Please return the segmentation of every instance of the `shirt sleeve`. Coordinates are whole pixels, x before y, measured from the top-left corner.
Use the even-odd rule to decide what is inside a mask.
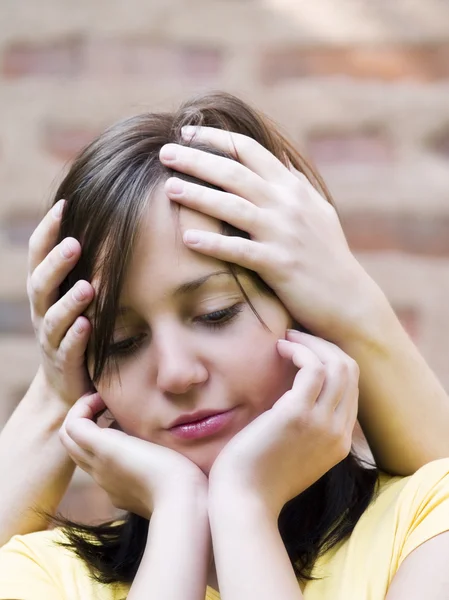
[[[399,521],[404,528],[403,542],[399,558],[400,565],[408,555],[419,546],[434,537],[449,530],[449,459],[441,459],[430,463],[421,468],[416,474],[411,477],[403,492],[404,501],[399,504],[398,509],[402,515]]]
[[[58,588],[57,583],[46,568],[45,568],[32,548],[25,540],[26,536],[14,536],[7,544],[0,548],[0,600],[63,600],[64,596]]]

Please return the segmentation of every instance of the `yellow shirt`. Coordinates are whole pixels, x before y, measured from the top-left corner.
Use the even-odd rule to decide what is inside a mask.
[[[384,600],[389,585],[404,559],[422,543],[439,534],[449,530],[449,459],[443,459],[427,464],[412,476],[407,478],[380,476],[378,492],[349,537],[318,559],[314,567],[313,575],[320,578],[306,583],[303,590],[305,600]],[[68,550],[54,545],[54,539],[64,539],[60,529],[13,537],[0,551],[0,600],[120,600],[125,599],[130,587],[122,584],[102,586],[90,579],[87,567]],[[206,593],[206,600],[219,600],[219,594],[209,587]]]

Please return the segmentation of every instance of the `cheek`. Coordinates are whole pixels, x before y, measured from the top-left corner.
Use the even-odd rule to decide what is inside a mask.
[[[293,364],[279,355],[276,345],[278,337],[264,331],[260,335],[260,329],[249,343],[241,343],[237,351],[233,352],[232,363],[228,367],[228,382],[232,388],[231,393],[237,397],[243,397],[245,403],[249,404],[258,414],[271,408],[276,401],[292,386],[297,370]]]
[[[115,376],[111,378],[109,385],[101,382],[96,387],[109,411],[124,432],[132,435],[140,437],[139,426],[141,422],[142,412],[141,402],[138,400],[139,394],[135,384],[121,377],[121,386],[119,383]]]

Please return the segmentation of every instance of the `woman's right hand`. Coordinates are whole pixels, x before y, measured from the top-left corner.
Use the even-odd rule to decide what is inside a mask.
[[[64,200],[61,200],[49,211],[33,233],[29,242],[29,253],[27,287],[31,308],[31,318],[40,349],[41,357],[40,375],[44,377],[46,387],[65,403],[69,409],[80,396],[93,389],[85,363],[85,353],[91,328],[90,322],[82,314],[93,299],[94,291],[91,285],[86,281],[81,280],[61,298],[59,298],[59,286],[78,261],[81,254],[81,245],[75,238],[66,238],[56,246]]]
[[[208,479],[198,466],[181,454],[173,450],[129,435],[119,430],[108,428],[100,428],[95,422],[95,417],[106,407],[98,392],[81,397],[69,411],[59,434],[61,441],[75,463],[90,475],[107,492],[112,503],[115,507],[137,514],[148,519],[153,511],[164,503],[178,499],[183,495],[191,494],[207,501]]]

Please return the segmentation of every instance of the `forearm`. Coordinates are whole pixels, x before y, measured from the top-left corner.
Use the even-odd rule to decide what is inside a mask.
[[[210,534],[206,495],[201,490],[186,497],[177,496],[152,513],[146,548],[138,571],[128,596],[128,600],[204,600],[206,589],[208,562],[210,554]]]
[[[59,400],[52,396],[39,371],[28,391],[1,432],[0,437],[0,480],[4,483],[0,497],[0,545],[6,543],[13,535],[27,533],[47,528],[48,523],[45,517],[38,514],[35,509],[53,513],[56,509],[72,477],[75,465],[69,458],[58,437],[58,432],[69,408]]]
[[[402,475],[410,475],[427,462],[449,455],[449,400],[446,392],[403,328],[380,289],[372,295],[373,303],[359,319],[356,334],[336,342],[340,347],[358,362],[360,369],[359,419],[379,467],[389,472]]]
[[[222,600],[246,600],[251,597],[260,600],[272,600],[277,597],[286,600],[302,600],[303,596],[278,529],[276,518],[269,514],[257,499],[242,499],[236,494],[225,494],[219,493],[210,499],[209,513],[213,550]]]

